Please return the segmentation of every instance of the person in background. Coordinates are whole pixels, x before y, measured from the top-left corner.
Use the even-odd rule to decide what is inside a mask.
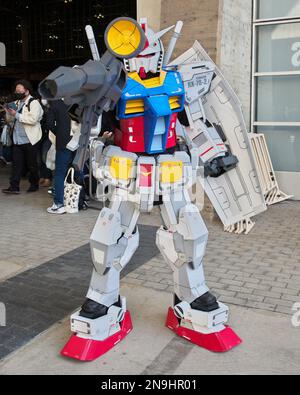
[[[39,189],[38,152],[38,144],[42,137],[41,121],[43,117],[43,110],[38,100],[34,99],[31,95],[32,90],[31,85],[27,80],[20,80],[15,83],[15,94],[16,98],[15,105],[6,108],[8,122],[12,123],[12,137],[13,141],[12,162],[12,174],[9,188],[3,190],[2,192],[6,194],[20,194],[20,182],[25,166],[28,170],[30,186],[27,192],[29,193],[38,191]]]
[[[39,155],[40,187],[50,188],[52,184],[52,171],[47,168],[46,162],[47,158],[47,154],[51,146],[51,142],[49,138],[49,132],[45,126],[45,121],[49,107],[47,100],[41,99],[40,101],[42,105],[44,112],[44,116],[41,124],[43,135],[42,139],[39,146]]]
[[[72,138],[71,135],[71,119],[68,113],[68,108],[62,100],[49,102],[49,109],[45,118],[45,128],[53,133],[56,137],[56,158],[55,165],[54,188],[54,201],[53,206],[47,209],[48,214],[65,214],[66,211],[64,205],[64,182],[69,168],[72,162],[74,154],[67,147]]]
[[[0,165],[4,167],[10,164],[11,162],[11,146],[8,146],[2,142],[2,134],[9,126],[6,122],[6,112],[4,108],[5,103],[1,98],[0,100],[0,136],[1,140],[0,147]]]

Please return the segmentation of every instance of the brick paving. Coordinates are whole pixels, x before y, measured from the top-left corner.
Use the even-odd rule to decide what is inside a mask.
[[[209,243],[205,260],[205,270],[208,284],[212,290],[223,302],[251,308],[277,312],[290,315],[293,304],[300,301],[300,202],[286,202],[272,207],[265,213],[256,218],[256,226],[250,235],[234,235],[223,232],[222,224],[209,213],[203,213],[210,232]],[[0,196],[0,216],[2,226],[0,230],[0,279],[6,279],[55,259],[75,249],[86,245],[91,231],[96,220],[97,212],[90,210],[81,214],[56,217],[49,216],[45,211],[51,202],[46,190],[42,190],[38,194],[12,197]],[[163,260],[152,241],[145,239],[143,246],[146,257],[151,251],[151,258],[123,279],[123,282],[141,285],[160,291],[173,291],[171,271]],[[156,209],[152,216],[143,215],[140,223],[159,227],[160,222]],[[0,168],[0,188],[7,186],[7,172]]]
[[[25,191],[28,187],[27,181],[22,182],[22,194],[19,196],[7,196],[2,194],[1,190],[8,186],[9,171],[0,167],[0,219],[1,223],[0,232],[0,280],[7,278],[51,260],[88,243],[90,234],[95,222],[96,214],[92,209],[77,215],[67,215],[59,217],[50,215],[46,213],[46,208],[53,204],[51,196],[47,194],[47,189],[42,189],[37,193],[28,195]]]
[[[92,271],[91,260],[89,245],[86,245],[40,266],[29,270],[0,283],[0,301],[5,303],[7,316],[7,327],[0,327],[0,359],[26,344],[33,338],[73,312],[84,302]],[[127,275],[151,259],[158,251],[152,248],[155,241],[156,227],[142,226],[140,230],[143,240],[131,263],[125,269],[121,276]]]
[[[269,208],[267,212],[256,218],[256,226],[249,236],[224,233],[219,221],[210,219],[208,214],[204,214],[210,233],[210,237],[205,262],[205,271],[208,284],[212,290],[223,302],[253,308],[270,311],[274,311],[285,314],[291,314],[293,304],[300,301],[300,202],[286,202]],[[126,282],[135,283],[172,292],[173,288],[171,272],[159,254],[127,277]]]

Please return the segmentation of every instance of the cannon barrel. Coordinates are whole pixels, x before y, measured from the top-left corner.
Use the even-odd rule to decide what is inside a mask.
[[[108,27],[105,34],[107,46],[107,52],[100,58],[96,45],[95,38],[91,27],[87,26],[86,30],[94,60],[90,60],[82,66],[76,66],[72,68],[61,66],[52,73],[43,81],[39,84],[39,93],[43,98],[51,101],[62,99],[71,109],[76,108],[79,115],[78,120],[81,124],[81,135],[77,152],[74,161],[74,165],[78,170],[82,170],[86,161],[90,138],[91,130],[98,118],[104,111],[107,112],[115,108],[127,83],[127,74],[122,59],[130,59],[138,56],[145,46],[146,42],[146,36],[141,26],[134,20],[130,18],[117,18]]]
[[[68,67],[61,66],[52,73],[43,81],[39,84],[39,91],[42,97],[48,100],[54,100],[65,99],[66,103],[70,105],[75,104],[86,106],[94,104],[100,98],[95,92],[101,90],[107,80],[108,72],[104,64],[100,61],[93,61],[91,60],[82,66]]]
[[[79,170],[83,169],[87,154],[91,130],[100,115],[105,111],[113,110],[121,96],[127,81],[127,77],[123,62],[116,58],[107,51],[100,60],[91,60],[82,66],[68,67],[60,67],[48,76],[39,86],[39,91],[42,97],[50,101],[62,99],[70,108],[77,107],[82,116],[78,119],[81,124],[81,135],[77,152],[74,162],[74,166]]]

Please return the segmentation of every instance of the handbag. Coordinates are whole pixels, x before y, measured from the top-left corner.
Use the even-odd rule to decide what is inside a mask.
[[[83,187],[79,185],[74,181],[75,172],[74,168],[70,168],[65,179],[64,188],[64,203],[66,211],[69,214],[74,214],[79,212],[79,203],[80,195],[82,188]],[[68,180],[71,175],[71,183],[68,182]]]
[[[12,140],[10,131],[10,127],[7,125],[5,125],[2,132],[1,137],[1,144],[5,147],[11,147],[12,145]]]
[[[54,171],[55,169],[56,154],[56,150],[55,145],[52,144],[48,151],[46,155],[46,166],[49,170]]]

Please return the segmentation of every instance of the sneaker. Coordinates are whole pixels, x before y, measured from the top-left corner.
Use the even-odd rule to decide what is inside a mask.
[[[62,215],[66,213],[65,207],[63,205],[59,205],[53,204],[53,206],[47,209],[47,212],[50,214]]]
[[[28,188],[27,193],[33,193],[38,191],[39,190],[39,186],[31,185],[29,189]]]
[[[20,194],[20,190],[19,189],[15,189],[11,187],[10,187],[6,189],[4,189],[3,188],[2,193],[10,195],[18,195]]]
[[[3,156],[0,156],[0,165],[4,167],[11,165],[11,162],[7,161]]]

